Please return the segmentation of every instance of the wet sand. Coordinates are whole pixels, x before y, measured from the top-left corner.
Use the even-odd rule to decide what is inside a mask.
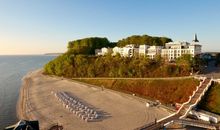
[[[131,130],[143,125],[164,117],[170,114],[172,114],[165,109],[160,107],[151,107],[147,108],[144,100],[141,100],[130,95],[105,89],[103,90],[98,87],[92,87],[83,83],[61,78],[48,76],[43,75],[41,70],[37,70],[27,74],[23,79],[23,84],[20,91],[20,95],[19,100],[17,106],[17,114],[19,119],[39,120],[41,130],[47,129],[51,125],[58,123],[63,126],[65,130],[89,130]],[[86,122],[82,120],[75,115],[70,112],[55,98],[54,94],[51,93],[52,91],[57,92],[63,91],[71,94],[78,98],[78,99],[92,107],[101,114],[100,120],[95,122]]]

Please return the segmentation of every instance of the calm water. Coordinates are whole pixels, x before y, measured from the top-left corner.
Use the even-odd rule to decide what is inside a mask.
[[[34,70],[40,68],[46,63],[54,58],[54,56],[0,56],[0,130],[1,130],[6,126],[16,123],[17,120],[16,115],[16,105],[18,98],[19,94],[19,90],[21,86],[21,80],[24,75],[29,71]]]

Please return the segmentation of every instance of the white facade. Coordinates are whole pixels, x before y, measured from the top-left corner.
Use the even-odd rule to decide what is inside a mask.
[[[111,48],[107,48],[105,47],[101,49],[102,55],[105,55],[111,52],[113,50]]]
[[[119,47],[115,46],[117,47],[115,47],[112,49],[113,51],[112,55],[115,56],[118,52],[118,54],[123,55],[123,48]]]
[[[136,47],[132,44],[128,45],[125,45],[127,46],[120,48],[122,47],[114,47],[113,50],[113,54],[111,55],[115,56],[118,52],[121,56],[126,57],[133,57],[138,50],[139,49],[135,48]]]
[[[151,59],[153,59],[157,56],[155,55],[160,55],[161,53],[161,51],[163,47],[161,46],[154,46],[144,45],[140,45],[139,48],[139,56],[144,56],[145,57],[146,56]]]
[[[113,49],[109,48],[103,47],[105,48],[97,49],[95,51],[96,55],[103,55],[101,56],[108,54],[106,53],[110,53],[112,50]]]
[[[192,44],[188,47],[190,48],[192,52],[191,52],[194,56],[200,54],[201,54],[201,47],[203,47],[196,42],[192,42]]]
[[[101,55],[101,49],[95,49],[95,55]]]
[[[193,58],[196,55],[201,53],[201,45],[198,44],[198,42],[194,42],[191,44],[187,42],[174,41],[176,42],[172,42],[166,43],[166,44],[164,49],[162,49],[161,56],[169,60],[170,61],[174,60],[180,57],[184,54],[190,54]]]
[[[150,59],[154,59],[157,55],[161,55],[161,51],[163,47],[161,46],[150,46],[147,51],[147,55]]]
[[[121,56],[128,57],[133,57],[134,55],[134,48],[135,48],[133,44],[129,45],[125,45],[127,46],[123,47],[123,55]]]
[[[97,49],[96,54],[99,55],[104,55],[110,52],[110,51],[114,52],[112,54],[114,57],[117,53],[124,57],[132,57],[137,55],[147,57],[151,59],[153,59],[157,56],[155,55],[160,55],[164,58],[170,60],[168,61],[172,61],[180,57],[185,54],[189,54],[193,57],[201,53],[201,45],[199,45],[199,42],[197,38],[197,35],[195,35],[195,37],[191,44],[187,42],[184,42],[178,41],[166,43],[165,46],[155,46],[143,45],[139,45],[139,48],[136,48],[134,44],[127,45],[124,47],[115,47],[111,50],[108,48]]]
[[[146,56],[147,52],[147,49],[151,46],[147,45],[140,45],[139,48],[139,56]]]

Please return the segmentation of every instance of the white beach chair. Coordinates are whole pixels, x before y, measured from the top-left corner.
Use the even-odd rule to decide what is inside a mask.
[[[100,116],[98,114],[95,114],[95,119],[96,119]]]

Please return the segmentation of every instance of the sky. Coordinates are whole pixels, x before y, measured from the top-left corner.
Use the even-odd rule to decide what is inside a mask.
[[[202,51],[220,51],[220,40],[219,36],[220,32],[220,0],[0,0],[0,55],[29,54],[38,54],[62,52],[66,51],[68,41],[74,40],[87,37],[106,37],[111,41],[117,41],[132,35],[141,35],[145,34],[155,36],[164,36],[172,38],[173,40],[186,41],[191,42],[195,33],[197,34],[202,46]]]

